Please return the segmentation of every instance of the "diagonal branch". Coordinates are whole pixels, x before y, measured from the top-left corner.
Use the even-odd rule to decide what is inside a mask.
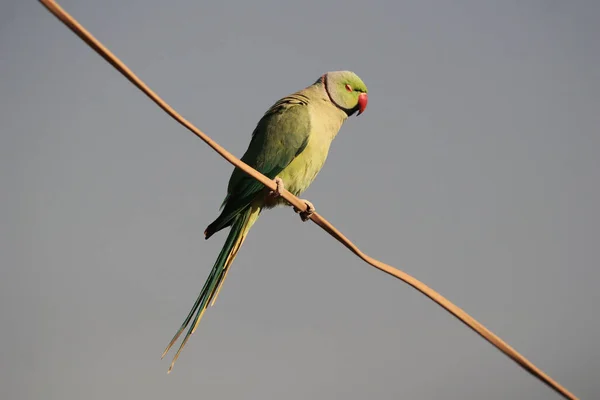
[[[381,262],[365,254],[323,217],[316,213],[312,213],[311,220],[318,225],[368,264],[405,282],[428,297],[453,315],[517,363],[527,371],[543,382],[566,399],[577,400],[575,396],[545,373],[497,336],[465,312],[438,293],[423,283],[402,271]],[[145,94],[155,103],[173,118],[205,142],[229,162],[257,180],[272,190],[276,189],[275,183],[234,156],[193,125],[179,114],[153,91],[121,61],[53,0],[39,0],[43,5],[53,14]],[[292,205],[305,212],[308,206],[285,189],[281,196]]]

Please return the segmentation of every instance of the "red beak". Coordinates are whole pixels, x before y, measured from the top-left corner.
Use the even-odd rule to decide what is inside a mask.
[[[358,105],[359,111],[357,115],[357,116],[363,113],[367,107],[368,99],[367,93],[360,93],[358,97]]]

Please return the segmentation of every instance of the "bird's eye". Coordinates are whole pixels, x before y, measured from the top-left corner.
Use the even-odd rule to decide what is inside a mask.
[[[348,84],[346,84],[345,87],[347,91],[351,92],[353,91],[352,87]]]

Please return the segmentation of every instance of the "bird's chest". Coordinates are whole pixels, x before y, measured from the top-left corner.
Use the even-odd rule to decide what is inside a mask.
[[[333,135],[329,135],[325,132],[314,132],[310,137],[306,147],[278,176],[282,179],[286,189],[297,196],[304,192],[313,181],[325,163],[331,142],[333,139]]]
[[[320,107],[317,112],[314,108],[311,114],[311,132],[307,146],[278,176],[283,180],[286,189],[297,196],[306,190],[316,177],[326,161],[330,146],[334,138],[340,129],[345,119],[345,114],[333,106],[328,103],[329,107]]]
[[[283,181],[286,189],[295,195],[298,195],[305,191],[315,178],[323,166],[327,157],[331,141],[317,134],[313,134],[310,138],[306,148],[278,175]]]

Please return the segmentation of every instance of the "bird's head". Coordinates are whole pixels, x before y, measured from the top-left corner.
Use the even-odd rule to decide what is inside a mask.
[[[336,106],[345,111],[349,117],[358,111],[358,115],[362,114],[366,109],[368,101],[367,88],[363,81],[354,73],[350,71],[332,71],[323,75],[322,79],[330,99]]]

